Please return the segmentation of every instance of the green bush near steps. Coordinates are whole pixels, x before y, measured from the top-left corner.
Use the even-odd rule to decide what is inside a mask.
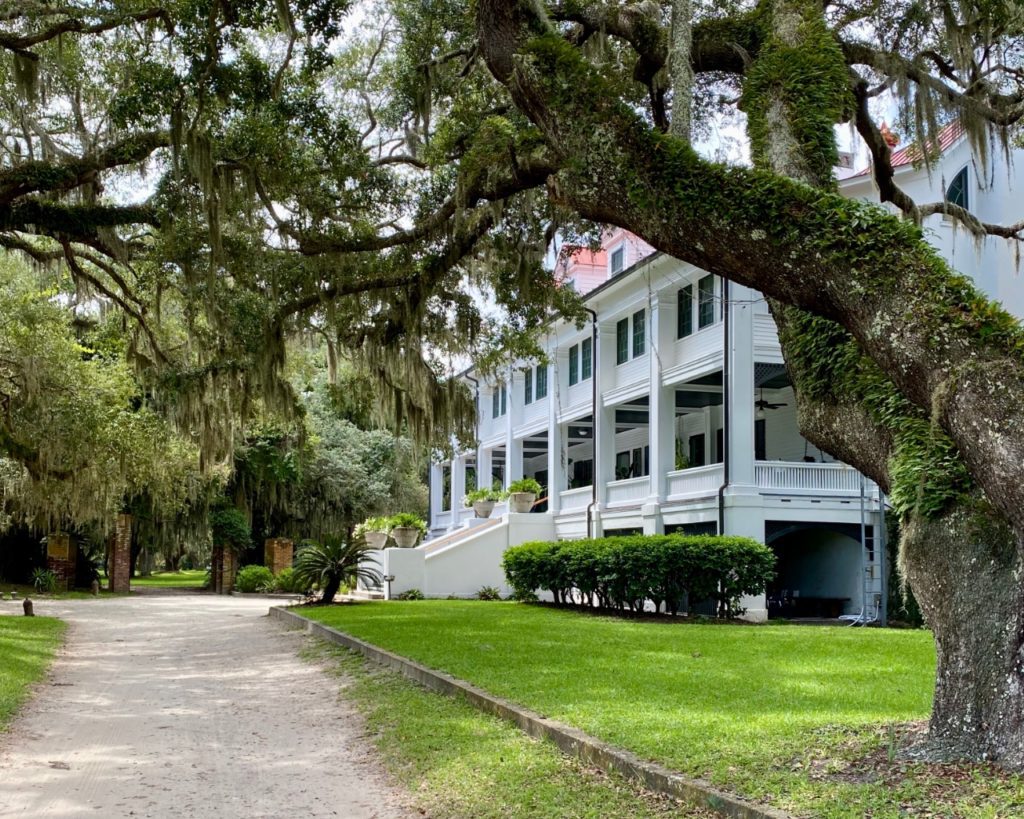
[[[539,588],[549,591],[558,605],[577,603],[585,606],[641,612],[649,602],[656,610],[676,614],[703,600],[713,599],[720,614],[731,617],[741,613],[740,597],[762,593],[774,572],[775,555],[768,547],[747,538],[722,536],[639,535],[570,541],[525,543],[506,550],[502,566],[517,599],[529,599]]]
[[[248,565],[239,570],[235,579],[235,589],[240,592],[246,593],[274,591],[275,586],[275,578],[270,569],[261,565]]]

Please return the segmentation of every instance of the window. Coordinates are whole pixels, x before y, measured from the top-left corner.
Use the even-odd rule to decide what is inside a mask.
[[[592,485],[593,479],[593,460],[591,459],[573,461],[572,467],[572,488],[578,488]]]
[[[713,324],[715,319],[714,300],[714,294],[715,288],[713,275],[707,275],[699,280],[698,285],[698,328],[703,329]]]
[[[569,386],[575,385],[579,380],[579,345],[572,345],[569,350]]]
[[[968,169],[965,167],[957,173],[947,190],[944,198],[951,204],[957,205],[965,209],[969,209],[968,181]]]
[[[640,310],[633,314],[632,320],[633,324],[632,345],[634,358],[644,354],[645,350],[645,310]]]
[[[500,416],[500,389],[498,385],[495,385],[492,394],[492,418],[496,418]]]
[[[524,404],[530,404],[533,399],[533,372],[532,368],[526,368],[524,371]]]
[[[502,382],[500,389],[500,400],[501,410],[500,414],[505,415],[507,411],[507,390],[506,385]]]
[[[538,400],[547,396],[548,374],[548,370],[546,365],[538,365],[536,369],[535,388],[535,396]]]
[[[705,443],[705,434],[691,435],[688,440],[689,458],[689,463],[690,467],[706,466]]]
[[[581,380],[586,380],[592,377],[593,355],[593,343],[591,338],[587,338],[582,341],[581,348]]]
[[[616,326],[616,365],[625,363],[629,357],[629,319],[621,319]]]
[[[755,441],[755,460],[766,460],[766,419],[759,419],[755,421],[754,435]]]
[[[688,285],[678,291],[677,338],[683,338],[688,336],[693,333],[693,285]]]
[[[443,465],[442,470],[441,507],[441,511],[447,511],[451,510],[452,490],[452,477],[450,465]]]
[[[616,457],[615,476],[615,480],[623,480],[631,477],[631,453],[629,450],[617,453]]]
[[[620,274],[624,268],[624,247],[620,247],[611,252],[610,259],[610,274],[613,276]]]

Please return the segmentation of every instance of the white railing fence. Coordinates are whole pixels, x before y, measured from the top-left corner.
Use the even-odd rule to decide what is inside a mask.
[[[765,490],[786,494],[860,494],[861,478],[859,471],[843,463],[802,463],[760,462],[755,465],[755,475],[758,486]],[[874,491],[874,484],[868,480],[866,490],[869,494]]]
[[[722,463],[670,472],[666,476],[667,483],[666,492],[668,498],[672,499],[707,496],[717,492],[723,481],[724,473]]]
[[[611,482],[607,484],[607,502],[609,506],[620,504],[629,504],[646,499],[650,493],[650,480],[648,476],[639,477]]]
[[[560,511],[564,512],[581,509],[585,509],[591,502],[592,498],[592,486],[578,488],[569,490],[559,493],[560,499]]]

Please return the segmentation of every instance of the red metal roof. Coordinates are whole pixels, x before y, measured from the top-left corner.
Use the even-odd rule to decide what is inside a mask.
[[[963,135],[964,129],[960,120],[955,120],[942,128],[937,135],[938,148],[940,154],[944,152]],[[922,154],[919,146],[913,143],[892,152],[891,163],[893,168],[910,165],[922,159]],[[868,175],[871,171],[870,166],[855,174],[856,177]]]

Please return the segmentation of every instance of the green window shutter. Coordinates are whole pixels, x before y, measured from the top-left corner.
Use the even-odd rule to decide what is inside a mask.
[[[532,380],[533,372],[531,367],[524,370],[524,404],[530,404],[533,399],[533,384]]]
[[[498,385],[495,385],[492,395],[492,418],[497,418],[500,414],[500,397],[499,393],[500,391]]]
[[[579,345],[572,345],[569,350],[569,386],[575,385],[579,380]]]
[[[624,363],[629,359],[629,319],[621,319],[616,326],[616,365]]]
[[[633,357],[637,357],[644,354],[645,350],[645,340],[646,310],[640,310],[633,314],[632,320],[633,324],[632,344],[633,350]]]
[[[507,389],[505,384],[503,383],[500,389],[500,414],[505,415],[507,411]]]
[[[693,311],[692,307],[693,297],[693,285],[688,285],[678,291],[677,338],[683,338],[688,336],[693,333]]]
[[[714,278],[711,274],[699,279],[698,286],[698,328],[703,329],[713,324],[715,319],[714,300]]]
[[[593,343],[591,337],[583,340],[581,347],[581,376],[582,380],[588,379],[592,376],[593,358]]]

